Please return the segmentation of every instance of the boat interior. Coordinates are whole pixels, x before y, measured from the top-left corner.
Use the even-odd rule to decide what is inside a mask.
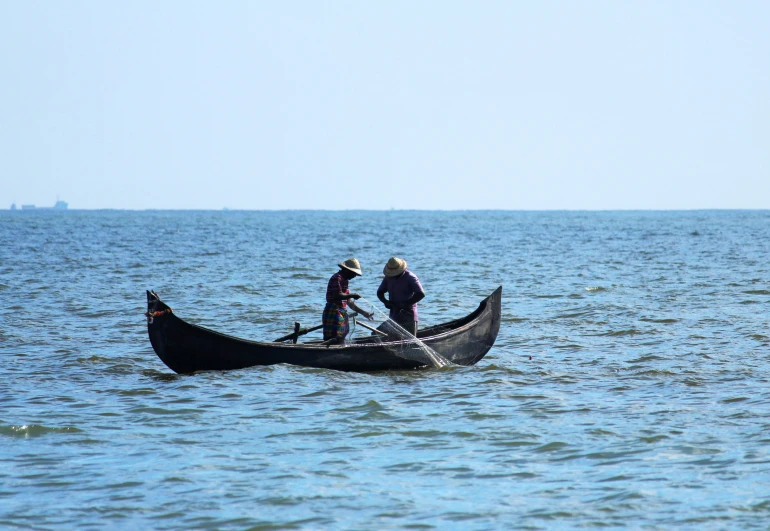
[[[456,320],[441,324],[427,327],[423,329],[418,329],[417,338],[422,339],[433,337],[462,327],[475,320],[484,310],[489,301],[485,299],[475,311],[468,315]],[[371,335],[367,335],[354,338],[350,343],[357,344],[381,343],[385,341],[390,342],[396,342],[404,340],[397,333],[388,338],[386,334],[372,331]],[[322,344],[323,340],[313,340],[299,343],[306,344]],[[351,317],[356,318],[358,314],[350,313]]]

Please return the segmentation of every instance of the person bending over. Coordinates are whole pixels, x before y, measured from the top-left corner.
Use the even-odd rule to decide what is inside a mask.
[[[407,261],[397,257],[391,257],[384,268],[383,272],[385,276],[377,291],[377,297],[390,311],[389,317],[408,332],[416,337],[418,325],[418,318],[417,303],[425,297],[425,292],[417,276],[407,269]],[[388,299],[384,298],[386,293],[390,295]]]

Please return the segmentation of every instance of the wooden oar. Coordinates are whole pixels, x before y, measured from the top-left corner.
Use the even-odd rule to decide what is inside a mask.
[[[316,326],[311,328],[299,329],[299,323],[295,321],[295,330],[294,332],[274,340],[274,342],[281,342],[292,339],[295,344],[298,337],[306,334],[313,331],[323,328],[323,324]]]
[[[274,340],[274,342],[282,342],[291,339],[295,344],[298,337],[323,328],[323,324],[310,328],[300,329],[300,325],[299,322],[295,322],[295,330],[291,333]],[[389,334],[387,334],[358,320],[354,320],[357,324],[371,331],[386,337]],[[359,314],[359,313],[353,312],[348,316],[354,318]]]
[[[356,324],[361,326],[373,332],[375,332],[383,336],[387,336],[388,334],[381,331],[358,320],[357,319]]]

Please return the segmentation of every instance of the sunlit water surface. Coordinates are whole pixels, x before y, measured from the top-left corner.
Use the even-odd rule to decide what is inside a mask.
[[[0,529],[501,529],[606,528],[769,529],[770,505],[770,212],[115,212],[0,212]],[[155,289],[182,319],[246,338],[265,340],[290,332],[296,319],[307,325],[319,323],[327,280],[340,260],[356,255],[366,272],[350,286],[373,301],[384,263],[391,254],[406,258],[428,293],[420,309],[422,326],[464,316],[499,285],[504,286],[502,327],[494,348],[477,366],[369,374],[346,373],[282,365],[178,376],[162,364],[148,343],[144,289]]]

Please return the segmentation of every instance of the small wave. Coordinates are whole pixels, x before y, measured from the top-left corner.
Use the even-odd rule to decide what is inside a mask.
[[[178,415],[199,414],[201,410],[189,408],[170,409],[155,407],[137,407],[127,410],[131,413],[145,413],[155,415]]]
[[[59,433],[82,433],[82,430],[74,427],[47,427],[47,426],[31,424],[32,425],[12,426],[0,426],[0,435],[6,435],[14,437],[20,437],[27,438],[40,436],[48,434]]]
[[[560,350],[583,350],[584,348],[582,345],[574,343],[569,343],[571,344],[559,345],[555,345],[554,348]]]
[[[488,363],[488,364],[478,368],[478,372],[499,372],[510,375],[516,375],[516,376],[525,374],[524,372],[510,367],[502,365],[498,365],[494,363]]]
[[[352,435],[349,437],[356,438],[363,438],[378,437],[383,436],[390,435],[391,431],[366,431],[368,432],[363,432]]]
[[[447,435],[447,433],[439,430],[406,430],[399,434],[405,437],[431,438],[433,438],[440,436]]]
[[[97,355],[93,355],[89,357],[80,357],[75,360],[79,363],[98,363],[111,362],[112,360]]]
[[[568,447],[569,445],[568,443],[555,441],[555,442],[548,443],[539,447],[534,450],[537,453],[546,453],[551,452],[560,451]]]
[[[644,322],[649,322],[663,324],[671,324],[679,322],[682,319],[672,318],[655,319],[653,318],[644,318],[639,319]]]
[[[374,400],[370,400],[360,405],[341,408],[337,408],[337,411],[350,412],[378,412],[386,410],[381,404]]]
[[[599,436],[610,436],[617,437],[618,435],[617,433],[605,429],[599,428],[594,428],[596,429],[589,430],[588,433]]]
[[[289,277],[291,278],[298,279],[321,280],[324,278],[316,274],[309,273],[297,272],[298,273],[294,273]]]
[[[124,482],[108,484],[103,487],[106,489],[121,489],[137,487],[141,486],[145,483],[138,481],[126,481]]]
[[[189,479],[182,477],[175,476],[171,476],[162,480],[162,483],[192,483],[193,481]]]
[[[584,310],[586,311],[581,311],[570,313],[560,314],[555,316],[554,319],[566,319],[584,317],[593,315],[597,313],[595,310]]]
[[[123,396],[138,396],[153,395],[157,394],[157,390],[150,388],[144,389],[127,389],[118,391],[118,395]]]
[[[628,361],[630,363],[641,363],[645,362],[652,361],[666,360],[666,358],[659,356],[650,354],[648,355],[643,355],[638,358],[633,359]]]
[[[235,291],[244,293],[252,295],[258,295],[260,294],[260,290],[244,285],[234,285],[230,287]]]
[[[528,321],[531,319],[520,317],[504,317],[500,320],[503,322],[509,322],[513,323],[524,322]]]
[[[143,376],[151,378],[155,380],[160,381],[168,382],[177,380],[182,378],[183,375],[160,372],[156,370],[144,370],[140,372]]]
[[[626,330],[611,331],[604,333],[598,335],[601,336],[606,336],[610,337],[625,336],[632,336],[637,335],[645,333],[635,329],[628,329]]]
[[[755,504],[749,506],[749,510],[753,512],[760,512],[765,513],[770,511],[770,500],[766,500],[759,503]]]
[[[736,397],[732,398],[724,399],[720,400],[720,403],[728,404],[746,401],[750,399],[748,397]]]
[[[516,440],[503,440],[501,441],[492,441],[489,445],[500,447],[512,447],[510,448],[521,447],[536,446],[538,443],[530,441]]]
[[[594,287],[586,287],[585,290],[589,292],[598,292],[605,291],[608,289],[602,286],[596,286]]]
[[[639,438],[639,440],[645,443],[655,443],[669,438],[668,436],[663,434],[658,434],[660,435],[644,436]]]
[[[135,372],[135,368],[132,364],[126,363],[117,363],[113,365],[104,369],[105,374],[110,374],[123,375],[132,374]]]

